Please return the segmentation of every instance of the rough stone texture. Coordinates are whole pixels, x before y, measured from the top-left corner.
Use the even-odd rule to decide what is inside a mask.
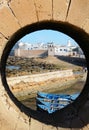
[[[70,130],[70,128],[66,128],[58,127],[57,130]]]
[[[43,130],[43,124],[42,123],[35,120],[31,118],[30,128],[29,126],[30,130],[36,130],[34,129],[39,130]]]
[[[87,0],[83,0],[81,3],[81,0],[73,0],[75,1],[71,0],[71,2],[68,15],[67,21],[73,24],[83,28],[86,29],[87,32],[89,32],[89,26],[87,26],[89,22],[89,1]]]
[[[38,18],[38,21],[45,20],[51,20],[52,18],[52,0],[35,0],[36,13]]]
[[[82,130],[84,129],[75,128],[70,129],[73,130]]]
[[[81,130],[89,130],[89,128],[87,128],[86,126]]]
[[[27,117],[20,113],[22,112],[19,112],[19,109],[15,107],[15,106],[11,100],[10,101],[9,97],[2,86],[2,85],[0,82],[0,87],[2,87],[2,89],[0,89],[0,129],[3,130],[16,130],[17,128],[22,128],[21,129],[22,130],[25,130],[26,127],[26,130],[29,130],[29,125],[27,125],[28,122],[29,124],[28,118],[29,117]],[[26,122],[25,120],[27,120],[27,123]],[[20,130],[19,129],[17,130]]]
[[[86,18],[85,22],[83,26],[83,29],[86,30],[87,33],[89,33],[89,18]]]
[[[8,7],[4,6],[0,11],[0,32],[7,37],[9,37],[20,28],[18,23],[17,22],[16,18],[14,16]]]
[[[3,8],[5,5],[6,7],[9,0],[0,0],[0,8]]]
[[[16,17],[21,25],[22,26],[28,25],[32,23],[37,21],[37,18],[35,8],[34,1],[32,0],[23,0],[23,3],[22,0],[15,0],[10,2],[10,7],[13,11]]]
[[[25,57],[29,57],[29,58],[33,57],[37,57],[42,56],[40,57],[45,56],[47,56],[48,52],[47,50],[27,50],[29,51],[25,50],[24,50],[19,49],[15,50],[15,56],[17,56],[22,57],[20,56]]]
[[[82,28],[88,33],[89,33],[89,25],[88,27],[89,21],[89,0],[0,0],[0,56],[1,58],[2,51],[6,44],[6,42],[11,35],[12,35],[19,29],[23,26],[39,21],[45,20],[53,20],[66,22],[66,21],[72,24]],[[54,130],[66,130],[63,128],[58,128],[46,125],[39,122],[31,118],[31,121],[29,125],[29,119],[25,114],[23,118],[23,113],[19,110],[9,97],[5,90],[3,85],[2,84],[0,79],[0,130],[43,130],[47,129]],[[75,119],[75,121],[73,120],[72,122],[74,125],[80,123],[82,124],[84,122],[80,121],[83,119],[83,121],[88,119],[82,114],[81,116],[82,111],[78,114],[80,114],[81,120],[79,120],[79,121]],[[87,125],[83,128],[80,128],[83,130],[87,130],[89,129],[89,125]],[[88,112],[89,109],[85,107],[84,110]],[[78,129],[76,129],[70,128],[70,130],[80,130]]]
[[[51,126],[52,125],[47,125],[43,124],[43,129],[41,130],[58,130],[57,127]]]
[[[56,19],[60,21],[65,21],[66,17],[69,4],[70,0],[53,0],[53,19],[56,20]]]
[[[73,72],[70,68],[70,70],[66,70],[53,72],[49,72],[41,74],[38,74],[28,75],[15,77],[7,78],[7,80],[9,84],[10,86],[11,84],[11,86],[21,82],[21,81],[28,82],[29,82],[30,79],[31,84],[33,82],[37,83],[35,82],[39,83],[40,82],[45,82],[45,81],[59,78],[60,79],[65,79],[69,80],[75,78],[73,74]]]
[[[0,36],[0,58],[3,51],[5,45],[7,41],[7,40],[1,33]]]

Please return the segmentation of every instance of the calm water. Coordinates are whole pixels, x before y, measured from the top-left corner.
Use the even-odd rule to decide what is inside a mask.
[[[20,68],[20,66],[16,66],[10,65],[5,67],[8,69],[11,70],[19,70]]]

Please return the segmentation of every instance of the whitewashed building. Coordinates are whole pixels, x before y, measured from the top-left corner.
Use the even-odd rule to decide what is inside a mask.
[[[43,52],[47,55],[48,53],[48,56],[72,56],[84,58],[84,55],[80,47],[72,45],[72,42],[71,44],[70,39],[67,44],[68,45],[62,45],[51,43],[45,43],[47,44],[42,43],[38,43],[34,44],[28,43],[18,42],[12,51],[13,52],[12,54],[16,56],[21,56],[23,52],[27,55],[31,55],[32,54],[33,56],[32,52],[33,50],[33,53],[36,53],[36,51],[40,51],[40,54],[42,50],[42,54],[43,56]],[[38,53],[37,54],[38,56]]]
[[[69,40],[68,43],[68,44],[64,46],[56,45],[52,43],[51,42],[48,46],[48,55],[52,55],[57,56],[57,55],[62,56],[70,56],[77,55],[77,52],[73,50],[77,47],[75,46],[73,46]]]

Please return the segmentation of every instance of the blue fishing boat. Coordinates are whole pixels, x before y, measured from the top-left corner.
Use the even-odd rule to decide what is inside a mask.
[[[64,100],[62,99],[68,100],[66,99],[71,100],[75,100],[79,95],[79,93],[71,94],[72,95],[64,94],[54,94],[41,92],[38,92],[37,95],[37,97],[39,97],[47,99],[52,99],[50,100],[54,99],[52,100],[59,100],[57,99],[62,100],[60,99]]]
[[[74,93],[76,94],[72,94],[70,95],[71,99],[71,100],[75,100],[79,95],[79,93]]]
[[[50,93],[38,92],[37,95],[36,101],[37,105],[37,109],[40,110],[47,111],[49,114],[61,109],[65,107],[69,104],[73,102],[79,95],[79,93],[71,94],[72,95],[62,94],[50,94],[52,93],[48,94]]]
[[[70,102],[67,100],[62,101],[64,102],[56,102],[58,101],[52,102],[54,101],[50,102],[52,101],[48,102],[46,101],[41,98],[39,98],[41,99],[37,98],[38,104],[42,104],[49,107],[54,106],[54,107],[57,106],[63,105],[64,106],[68,105]]]
[[[70,95],[64,94],[54,94],[41,92],[38,92],[37,95],[38,97],[50,99],[54,99],[63,98],[70,99]]]
[[[60,104],[62,105],[52,106],[54,105],[49,106],[51,107],[41,104],[36,105],[42,110],[40,111],[44,110],[42,111],[46,111],[50,114],[54,112],[63,108],[64,108],[64,105]]]
[[[36,98],[38,102],[45,101],[43,102],[48,102],[57,101],[55,100],[44,98],[38,97]]]
[[[56,111],[57,110],[51,109],[48,107],[42,104],[39,104],[37,105],[40,111],[46,111],[50,114]]]
[[[42,103],[46,105],[53,104],[61,104],[66,105],[72,102],[71,100],[65,98],[64,100],[64,98],[60,98],[55,100],[51,99],[39,98],[37,97],[36,99],[37,103]]]

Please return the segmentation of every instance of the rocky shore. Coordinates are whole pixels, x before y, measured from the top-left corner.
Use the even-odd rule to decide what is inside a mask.
[[[82,68],[82,66],[78,66],[74,64],[69,63],[61,60],[56,57],[52,57],[40,58],[27,58],[17,57],[9,56],[7,62],[6,73],[7,77],[12,77],[26,75],[37,74],[42,73],[55,71],[62,70],[72,69],[74,71],[83,69]],[[12,68],[14,69],[10,69],[10,67]]]

